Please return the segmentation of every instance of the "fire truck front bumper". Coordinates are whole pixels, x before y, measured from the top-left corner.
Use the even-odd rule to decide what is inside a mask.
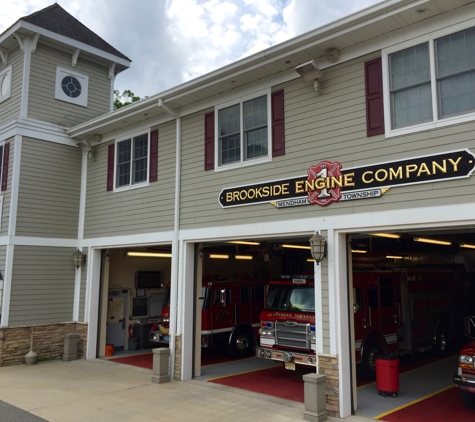
[[[453,380],[456,387],[460,388],[460,389],[471,393],[475,393],[475,375],[467,374],[458,374],[454,376]]]
[[[256,357],[268,359],[288,363],[294,363],[299,365],[312,366],[316,366],[316,356],[313,354],[300,353],[296,351],[284,351],[271,349],[260,347],[256,347]]]

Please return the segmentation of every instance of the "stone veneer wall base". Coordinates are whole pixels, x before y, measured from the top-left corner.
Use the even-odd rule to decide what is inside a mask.
[[[326,377],[326,410],[328,416],[339,417],[339,386],[338,369],[339,371],[338,362],[338,357],[331,355],[318,355],[318,374],[324,374]]]
[[[7,366],[16,365],[25,363],[25,355],[29,352],[30,348],[31,333],[33,330],[33,349],[37,354],[37,362],[58,359],[62,359],[64,352],[65,335],[75,333],[79,334],[77,345],[77,357],[81,359],[85,358],[85,354],[87,338],[87,324],[75,322],[68,323],[42,324],[28,326],[10,327],[0,328],[0,367]]]

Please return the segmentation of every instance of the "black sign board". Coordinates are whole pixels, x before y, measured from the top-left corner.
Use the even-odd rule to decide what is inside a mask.
[[[342,169],[339,162],[323,161],[309,169],[307,175],[243,186],[223,189],[218,197],[222,208],[272,202],[276,207],[315,204],[325,206],[341,200],[361,199],[380,196],[390,188],[405,185],[443,181],[454,179],[470,177],[475,167],[475,156],[467,149],[449,152],[352,168]]]

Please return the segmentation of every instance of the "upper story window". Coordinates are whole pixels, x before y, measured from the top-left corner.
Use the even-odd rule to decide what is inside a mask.
[[[156,182],[158,179],[158,130],[154,130],[149,133],[142,133],[118,140],[114,143],[111,143],[108,148],[107,191],[117,190],[121,191],[129,188],[133,188],[143,186],[148,186],[149,182]]]
[[[60,100],[87,107],[88,89],[88,76],[80,74],[75,71],[59,67],[57,67],[56,75],[55,98]]]
[[[221,105],[215,108],[215,111],[205,115],[205,170],[226,170],[269,161],[274,157],[285,154],[284,130],[284,90],[272,92],[266,90]]]
[[[143,134],[118,142],[117,143],[116,176],[116,188],[119,188],[147,182],[148,168],[148,134]]]
[[[218,110],[218,161],[220,166],[236,163],[241,163],[250,160],[263,157],[269,157],[269,147],[268,143],[270,138],[268,124],[268,95],[265,95],[224,108]]]
[[[385,124],[388,134],[399,134],[441,126],[475,119],[475,28],[469,28],[459,32],[448,34],[437,33],[406,48],[395,51],[391,48],[383,52],[383,78],[385,82]]]
[[[9,66],[4,69],[0,71],[0,103],[9,98],[11,93],[12,70],[12,66]]]

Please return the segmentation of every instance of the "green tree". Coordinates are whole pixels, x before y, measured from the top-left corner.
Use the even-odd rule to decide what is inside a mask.
[[[138,96],[134,96],[136,95],[130,90],[124,90],[122,94],[118,90],[114,90],[114,110],[118,109],[133,103],[141,100],[142,99]],[[148,97],[143,97],[146,98]]]

